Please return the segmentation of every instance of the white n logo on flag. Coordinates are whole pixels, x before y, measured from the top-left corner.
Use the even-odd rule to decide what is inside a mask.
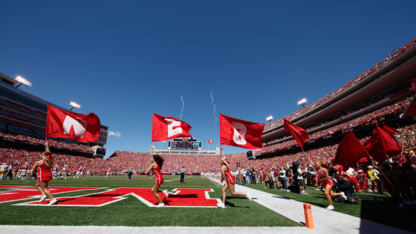
[[[65,119],[63,124],[64,134],[69,134],[71,129],[71,126],[74,130],[75,134],[78,138],[82,138],[85,133],[87,125],[87,123],[83,120],[82,119],[76,120],[73,118],[67,115]]]
[[[233,122],[231,123],[234,129],[233,139],[236,144],[240,145],[244,145],[247,143],[245,137],[245,135],[247,131],[247,129],[245,125],[241,123],[235,122]]]
[[[167,128],[168,126],[168,137],[170,137],[179,134],[183,132],[181,126],[181,122],[179,121],[174,121],[176,120],[166,118],[165,120],[168,122]]]

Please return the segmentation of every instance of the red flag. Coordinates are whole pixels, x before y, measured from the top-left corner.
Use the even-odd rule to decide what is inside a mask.
[[[212,140],[208,140],[208,143],[213,143],[213,141]]]
[[[386,154],[390,157],[394,156],[400,153],[401,149],[390,135],[383,130],[377,125],[377,128],[373,130],[373,132],[371,138],[366,141],[363,145],[363,146],[373,158],[375,160],[379,162],[381,162],[387,159]]]
[[[385,150],[388,156],[389,155],[391,157],[395,156],[401,153],[401,149],[396,142],[395,139],[390,136],[387,132],[382,129],[377,125],[377,128],[379,132],[381,140],[383,144]]]
[[[354,132],[350,131],[345,134],[337,150],[336,156],[334,162],[335,164],[339,164],[343,166],[343,167],[347,169],[350,167],[354,166],[358,161],[364,157],[368,157],[369,155],[368,153],[353,133]]]
[[[394,139],[395,139],[395,135],[399,134],[399,131],[397,129],[387,126],[383,123],[384,130]]]
[[[290,122],[288,120],[284,119],[284,129],[290,133],[293,136],[300,146],[302,149],[307,139],[308,141],[309,137],[309,136],[307,132],[303,129],[297,126],[296,126]]]
[[[185,122],[170,116],[166,117],[161,116],[153,113],[152,134],[152,141],[162,141],[178,137],[192,137],[189,132],[190,131],[192,127]]]
[[[265,125],[263,124],[256,123],[242,120],[226,116],[220,114],[220,141],[222,145],[228,145],[250,149],[256,149],[263,148],[261,138]]]
[[[75,140],[81,142],[91,142],[95,141],[99,138],[101,129],[101,124],[99,118],[93,113],[89,113],[87,116],[83,114],[79,114],[59,109],[48,104],[47,115],[46,134],[46,138],[50,137],[63,138],[67,138]]]

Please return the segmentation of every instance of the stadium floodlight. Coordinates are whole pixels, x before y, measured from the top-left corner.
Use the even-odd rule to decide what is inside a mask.
[[[78,104],[74,102],[70,102],[70,105],[73,107],[69,110],[72,111],[73,108],[78,108],[78,110],[81,106]]]
[[[266,118],[266,122],[267,120],[270,124],[272,122],[273,118],[274,117],[270,116]]]
[[[298,101],[297,105],[298,103],[298,105],[304,107],[307,103],[307,101],[304,97],[302,100]]]
[[[31,87],[32,85],[33,84],[22,77],[18,76],[14,79],[18,82],[20,83],[15,87],[18,87],[23,84],[24,85],[28,87]]]

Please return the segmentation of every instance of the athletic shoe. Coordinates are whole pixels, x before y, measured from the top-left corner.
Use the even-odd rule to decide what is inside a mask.
[[[163,190],[164,195],[165,193],[166,198],[168,198],[168,194],[169,195],[167,190]]]
[[[57,203],[57,201],[58,200],[54,199],[50,201],[48,205],[53,205]]]
[[[317,190],[321,190],[318,188],[314,189]]]
[[[307,195],[309,194],[305,192],[302,194]]]
[[[164,207],[164,203],[160,203],[155,207]]]
[[[341,196],[346,200],[347,200],[347,197],[346,197],[344,192],[341,192]]]
[[[247,193],[247,198],[250,200],[248,201],[252,201],[252,199],[249,193]]]
[[[227,207],[223,204],[217,204],[218,208],[225,208]]]
[[[43,202],[46,198],[46,196],[44,195],[42,195],[39,201],[39,202]]]
[[[372,193],[372,190],[370,189],[367,191],[370,193]]]
[[[329,205],[326,209],[330,210],[334,210],[334,206]]]

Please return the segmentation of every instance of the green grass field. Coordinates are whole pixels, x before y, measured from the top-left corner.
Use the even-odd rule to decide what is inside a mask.
[[[0,203],[0,224],[5,225],[76,225],[119,226],[215,226],[301,226],[301,225],[256,203],[240,197],[227,197],[227,209],[211,208],[150,208],[133,196],[128,194],[128,198],[102,207],[67,207],[51,206],[47,207],[35,206],[12,206],[16,204],[31,201],[38,201],[34,199],[12,202]],[[133,176],[132,181],[127,181],[125,176],[105,178],[101,177],[90,177],[74,180],[72,176],[65,180],[52,180],[49,186],[88,187],[105,187],[109,188],[128,187],[150,188],[155,180],[142,176]],[[199,177],[186,177],[186,184],[179,185],[179,176],[165,176],[165,182],[161,188],[171,190],[178,188],[210,188],[215,191],[209,193],[211,198],[221,198],[221,186],[207,179]],[[36,181],[21,181],[17,180],[9,181],[1,180],[0,185],[34,186]],[[88,194],[92,191],[83,191],[60,194],[55,197],[74,196]]]
[[[16,204],[31,201],[36,201],[39,199],[32,199],[21,201],[0,203],[0,224],[7,225],[76,225],[119,226],[205,226],[209,227],[218,226],[300,226],[301,225],[273,211],[254,202],[249,202],[246,198],[232,197],[228,193],[226,205],[227,209],[211,208],[151,208],[129,194],[126,199],[101,207],[66,207],[52,206],[48,207],[34,206],[13,206]],[[363,192],[357,194],[361,201],[358,205],[335,203],[335,211],[394,227],[410,231],[415,231],[414,221],[416,217],[416,206],[407,206],[403,208],[399,208],[396,202],[389,196]],[[66,180],[57,179],[50,182],[50,186],[85,187],[101,187],[112,188],[123,187],[150,188],[155,180],[142,176],[133,176],[132,181],[127,181],[125,176],[105,178],[96,176],[83,179],[74,179],[70,177]],[[179,176],[165,176],[165,182],[161,188],[171,190],[178,188],[209,188],[215,191],[209,193],[211,198],[221,198],[221,186],[211,180],[199,177],[186,177],[186,184],[179,184]],[[317,191],[311,186],[308,190],[309,195],[303,195],[272,189],[265,189],[263,185],[246,185],[251,188],[325,208],[328,204],[321,191]],[[34,186],[36,181],[1,180],[0,185]],[[60,194],[55,197],[76,196],[93,193],[89,191],[81,191]],[[95,193],[107,190],[94,190]]]

